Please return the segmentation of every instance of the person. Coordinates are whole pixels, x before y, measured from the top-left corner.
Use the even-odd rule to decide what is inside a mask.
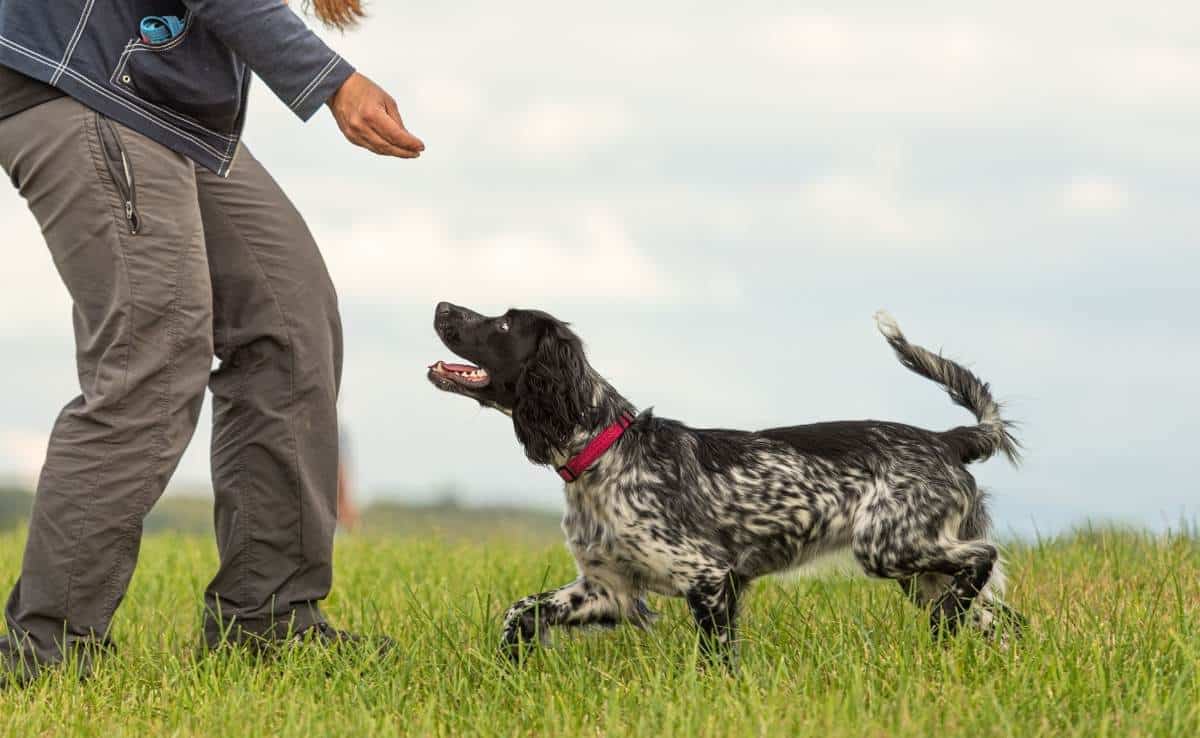
[[[205,592],[202,644],[213,649],[232,643],[272,644],[295,638],[331,645],[356,636],[332,629],[319,608],[331,585],[338,469],[337,401],[342,365],[342,334],[335,291],[315,242],[298,211],[241,140],[252,71],[303,121],[327,104],[346,139],[377,154],[413,159],[425,145],[407,130],[392,98],[331,49],[282,0],[131,0],[123,2],[0,0],[0,163],[35,216],[72,303],[80,395],[66,404],[54,425],[35,496],[21,570],[4,611],[9,635],[0,641],[0,665],[23,680],[75,653],[84,672],[113,645],[108,630],[136,565],[144,518],[161,495],[195,429],[206,386],[214,395],[212,466],[219,568]],[[328,25],[347,28],[363,16],[357,0],[315,0],[315,14]]]
[[[340,428],[339,439],[339,464],[337,490],[337,514],[338,524],[347,532],[357,531],[360,520],[359,508],[354,499],[353,480],[351,470],[351,457],[348,432],[344,425]]]

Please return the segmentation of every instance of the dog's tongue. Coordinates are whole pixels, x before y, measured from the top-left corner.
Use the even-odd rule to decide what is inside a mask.
[[[469,373],[474,371],[479,368],[472,365],[449,363],[442,362],[441,365],[444,369],[452,372],[463,373]]]

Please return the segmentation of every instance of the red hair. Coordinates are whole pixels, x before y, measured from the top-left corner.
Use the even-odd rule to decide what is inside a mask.
[[[361,0],[304,0],[304,10],[312,9],[317,17],[327,26],[343,30],[356,25],[359,20],[365,16]]]

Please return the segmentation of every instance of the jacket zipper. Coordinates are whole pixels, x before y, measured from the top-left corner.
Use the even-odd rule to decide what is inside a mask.
[[[119,134],[112,122],[96,113],[96,125],[104,156],[110,175],[123,201],[124,214],[130,235],[137,235],[140,229],[140,217],[137,207],[137,191],[135,174],[127,153]]]

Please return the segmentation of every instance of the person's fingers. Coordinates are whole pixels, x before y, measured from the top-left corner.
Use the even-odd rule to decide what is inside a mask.
[[[419,151],[423,151],[425,147],[424,142],[407,130],[394,99],[384,92],[382,102],[383,108],[388,120],[382,123],[393,135],[399,135],[403,138],[394,142],[407,148],[414,148]]]
[[[366,116],[361,117],[355,116],[339,122],[344,136],[352,143],[380,155],[392,156],[402,158],[416,158],[418,153],[392,144],[376,133],[371,123]]]
[[[419,154],[424,148],[423,143],[384,113],[369,117],[369,123],[374,133],[392,145]]]
[[[351,139],[352,142],[377,154],[402,158],[416,158],[418,153],[393,145],[369,128],[365,128]]]
[[[388,114],[403,130],[405,134],[411,138],[418,146],[418,150],[424,151],[425,147],[425,143],[421,139],[410,132],[405,125],[394,99],[389,96],[385,100],[385,109]]]
[[[403,158],[418,158],[419,153],[395,145],[389,142],[369,127],[365,127],[356,136],[357,140],[352,139],[352,142],[377,154]]]
[[[371,116],[370,120],[375,131],[385,139],[397,146],[418,152],[423,151],[425,147],[424,143],[405,128],[395,103],[390,97],[385,96],[380,112]]]

